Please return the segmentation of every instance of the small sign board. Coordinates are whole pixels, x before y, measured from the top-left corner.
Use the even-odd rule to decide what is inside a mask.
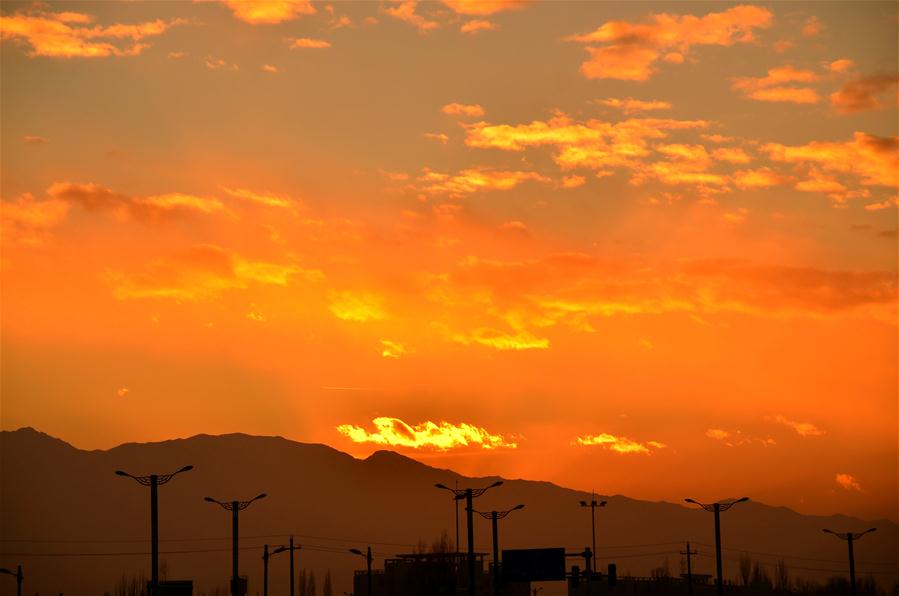
[[[565,548],[542,548],[540,549],[515,549],[502,551],[502,568],[504,581],[526,582],[539,581],[565,581]]]

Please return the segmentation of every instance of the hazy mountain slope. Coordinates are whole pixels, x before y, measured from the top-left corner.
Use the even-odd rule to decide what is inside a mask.
[[[362,461],[323,445],[300,444],[280,438],[239,435],[205,436],[147,444],[126,444],[107,451],[82,451],[32,429],[0,433],[0,533],[3,553],[105,553],[91,557],[2,556],[0,566],[25,565],[27,594],[100,594],[111,589],[121,572],[146,572],[150,556],[107,556],[112,553],[149,551],[149,490],[112,472],[120,468],[135,474],[171,471],[190,463],[196,468],[160,488],[161,551],[225,549],[218,552],[163,554],[170,579],[191,578],[199,591],[226,584],[230,571],[230,513],[201,499],[207,495],[223,500],[250,498],[263,491],[270,495],[240,514],[242,546],[284,543],[285,538],[263,536],[294,533],[304,548],[300,563],[315,570],[319,585],[326,569],[331,568],[337,595],[350,589],[350,574],[362,561],[344,552],[372,541],[377,554],[407,553],[420,538],[430,542],[445,529],[454,535],[453,503],[449,494],[432,487],[436,483],[484,486],[496,478],[469,480],[450,471],[435,469],[395,453],[381,451]],[[753,552],[805,557],[787,560],[797,573],[815,574],[797,567],[842,569],[846,545],[820,532],[823,527],[858,530],[875,525],[880,529],[856,545],[859,571],[894,569],[897,553],[897,525],[885,520],[865,521],[840,516],[816,517],[758,503],[746,503],[721,516],[725,546]],[[678,573],[679,550],[686,539],[698,544],[697,571],[711,571],[712,515],[670,503],[652,503],[613,495],[598,517],[599,553],[606,563],[611,555],[623,573],[645,574],[668,559],[673,573]],[[500,523],[500,538],[502,547],[559,546],[581,549],[590,542],[589,513],[577,504],[588,495],[543,482],[508,480],[476,502],[476,509],[504,509],[521,502],[527,506]],[[261,591],[261,551],[241,551],[241,572],[250,576],[250,593]],[[286,594],[287,555],[279,555],[271,562],[272,594]],[[490,522],[476,517],[476,540],[480,551],[490,552]],[[94,540],[99,542],[14,542],[21,539],[54,540]],[[0,594],[12,594],[15,581],[2,581]],[[725,573],[735,578],[737,562],[728,560]],[[730,550],[726,555],[735,560],[740,552]]]

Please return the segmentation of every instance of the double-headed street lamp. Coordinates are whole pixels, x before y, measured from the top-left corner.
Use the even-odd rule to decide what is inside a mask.
[[[363,557],[366,561],[367,565],[367,596],[372,596],[373,593],[372,588],[372,563],[373,559],[371,551],[371,546],[368,546],[366,553],[354,548],[349,550],[350,553]]]
[[[498,519],[502,519],[509,515],[513,511],[519,510],[524,508],[525,504],[519,504],[509,510],[501,511],[494,510],[489,512],[481,511],[475,511],[484,518],[492,520],[493,548],[493,560],[494,572],[493,576],[494,584],[494,594],[499,595],[500,591],[499,556],[498,541]]]
[[[155,596],[158,588],[158,559],[159,555],[158,536],[158,500],[157,493],[158,486],[165,484],[178,474],[192,470],[193,465],[187,465],[173,473],[160,475],[154,474],[146,476],[135,476],[124,471],[120,470],[115,471],[115,475],[131,478],[142,485],[150,487],[151,529],[151,573],[150,596]]]
[[[597,507],[602,508],[606,506],[607,501],[603,500],[598,502],[596,499],[595,493],[591,492],[591,501],[580,501],[580,507],[589,507],[591,511],[592,547],[593,553],[593,567],[594,573],[597,569],[596,560],[596,541],[595,518],[595,512]]]
[[[5,574],[13,575],[16,579],[16,595],[21,596],[22,588],[22,583],[24,578],[21,565],[18,565],[15,572],[5,568],[0,568],[0,573]]]
[[[824,532],[831,534],[843,540],[847,541],[848,547],[850,578],[851,596],[856,596],[855,568],[853,543],[866,534],[876,531],[876,528],[869,528],[869,529],[859,533],[850,533],[852,532],[841,533],[835,532],[829,529],[823,529]]]
[[[238,513],[254,502],[267,496],[264,492],[251,499],[246,501],[240,501],[222,502],[210,497],[204,497],[205,501],[217,504],[223,508],[232,512],[232,567],[231,596],[243,596],[238,586],[239,582],[238,567],[238,544],[239,540],[238,525]]]
[[[476,592],[475,577],[474,545],[473,522],[473,499],[482,495],[489,489],[502,485],[504,481],[497,481],[489,486],[481,488],[452,489],[442,484],[435,484],[437,488],[446,490],[452,492],[459,499],[466,498],[467,526],[468,556],[469,580],[469,592],[470,596],[475,596]]]
[[[686,502],[697,505],[706,511],[714,513],[715,533],[716,557],[717,580],[716,581],[718,596],[723,596],[724,592],[722,570],[722,561],[720,531],[720,513],[726,511],[738,503],[749,501],[749,497],[743,497],[734,501],[720,502],[709,504],[704,504],[689,498],[685,499]]]
[[[293,536],[289,538],[289,546],[280,546],[273,551],[272,555],[284,552],[289,551],[289,562],[290,566],[289,579],[290,596],[294,596],[294,588],[295,584],[294,577],[294,551],[303,548],[299,545],[294,545]]]

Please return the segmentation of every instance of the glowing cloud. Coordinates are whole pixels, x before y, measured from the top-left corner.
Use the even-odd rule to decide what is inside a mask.
[[[382,347],[381,356],[387,358],[398,359],[410,353],[410,349],[402,343],[382,339],[380,342]]]
[[[464,23],[460,26],[460,32],[467,34],[474,34],[483,31],[489,31],[496,30],[497,28],[496,24],[487,20],[475,19],[477,20],[471,20]]]
[[[26,135],[21,139],[25,142],[31,144],[42,144],[47,142],[47,139],[41,136],[37,135]]]
[[[772,13],[766,8],[750,5],[740,5],[722,12],[710,13],[704,16],[659,14],[651,15],[645,23],[632,23],[624,21],[609,21],[591,33],[573,36],[568,39],[590,45],[586,48],[591,58],[582,64],[581,71],[587,78],[614,79],[644,81],[650,78],[656,71],[654,65],[660,58],[670,63],[682,63],[693,45],[731,46],[736,43],[746,43],[754,41],[754,29],[769,27],[772,21]],[[605,44],[597,46],[591,44]]]
[[[494,14],[499,12],[519,10],[527,5],[528,0],[443,0],[444,4],[459,14],[484,16]]]
[[[194,302],[212,299],[229,290],[247,289],[251,284],[286,286],[293,275],[301,274],[309,280],[321,279],[323,275],[318,270],[304,270],[292,264],[281,264],[253,261],[227,251],[218,245],[195,245],[185,253],[152,262],[142,273],[126,273],[118,271],[108,271],[105,277],[112,287],[114,296],[119,300],[138,299],[169,299],[181,302]]]
[[[303,15],[314,14],[316,11],[310,0],[221,0],[232,12],[235,18],[251,24],[275,24],[295,19]]]
[[[182,22],[158,20],[134,24],[117,24],[102,26],[93,24],[95,17],[87,14],[71,12],[51,12],[38,11],[29,13],[18,13],[8,16],[0,16],[0,40],[18,40],[30,45],[29,57],[41,56],[67,58],[80,57],[131,56],[140,54],[149,44],[139,43],[146,38],[160,35],[172,26]]]
[[[422,183],[422,190],[430,194],[448,194],[452,196],[461,196],[481,191],[502,190],[509,190],[526,181],[532,181],[550,184],[551,180],[547,177],[535,172],[517,171],[503,171],[473,168],[464,170],[453,176],[447,174],[428,171],[417,179]]]
[[[88,212],[110,212],[122,219],[132,219],[140,221],[158,221],[167,217],[197,213],[208,214],[225,210],[223,204],[217,199],[178,193],[173,193],[144,197],[133,197],[122,194],[97,184],[82,184],[66,182],[56,182],[48,190],[48,194],[51,198],[81,205]]]
[[[329,309],[333,315],[342,320],[357,322],[379,321],[385,319],[386,315],[382,308],[383,300],[379,295],[368,293],[356,293],[348,291],[336,292],[331,294]]]
[[[444,114],[471,117],[479,117],[485,114],[483,107],[477,104],[472,104],[450,103],[442,107],[441,110]]]
[[[718,428],[711,428],[704,432],[706,437],[723,443],[728,447],[742,446],[744,445],[757,444],[764,447],[768,447],[776,445],[776,441],[771,438],[764,438],[747,435],[740,431],[729,431]]]
[[[876,75],[867,77],[859,77],[845,84],[842,89],[830,95],[830,100],[833,106],[843,113],[851,113],[880,108],[896,104],[896,94],[891,95],[892,100],[888,103],[881,100],[878,96],[882,95],[899,85],[899,75]]]
[[[576,444],[587,446],[592,446],[597,445],[620,454],[651,454],[652,450],[656,450],[668,447],[664,444],[656,441],[649,441],[645,443],[638,442],[625,437],[620,437],[607,433],[602,433],[598,435],[586,435],[576,438]]]
[[[860,484],[853,475],[846,473],[837,473],[835,476],[835,482],[841,487],[846,490],[850,490],[862,492],[862,488]]]
[[[292,39],[289,47],[292,49],[325,49],[331,47],[331,43],[325,40],[306,38],[298,38],[296,39]]]
[[[420,33],[426,33],[440,26],[438,22],[426,18],[415,12],[419,1],[415,0],[405,0],[396,4],[382,8],[383,12],[392,17],[407,23],[417,28]]]
[[[428,421],[415,425],[411,425],[397,418],[379,417],[372,420],[376,432],[369,432],[362,427],[348,424],[338,426],[337,431],[356,443],[369,443],[418,449],[434,449],[440,451],[445,451],[456,448],[473,447],[484,449],[507,448],[515,449],[518,443],[508,441],[504,436],[489,433],[486,429],[466,423],[455,424],[443,421],[437,423]]]
[[[627,114],[650,111],[665,110],[669,110],[673,107],[670,102],[655,100],[648,101],[629,98],[619,99],[621,98],[608,98],[601,100],[597,100],[598,104],[618,109]]]
[[[296,205],[296,201],[288,197],[271,193],[260,193],[244,189],[232,189],[225,187],[220,187],[223,192],[233,197],[259,204],[272,207],[289,208]]]
[[[521,330],[511,333],[492,328],[479,328],[467,333],[456,333],[452,335],[452,340],[465,345],[476,344],[502,351],[517,351],[549,348],[549,340],[545,338],[540,338],[525,330]]]
[[[807,87],[783,86],[792,83],[809,83],[818,81],[821,77],[812,71],[797,69],[791,66],[768,69],[766,77],[743,77],[735,78],[732,89],[740,92],[750,99],[771,102],[785,102],[801,104],[812,104],[820,101],[820,97],[815,90]]]
[[[0,201],[0,236],[4,242],[9,241],[35,246],[42,245],[49,238],[49,231],[60,223],[66,218],[70,205],[66,201],[52,199],[40,201],[35,199],[31,194],[26,193],[13,201]]]
[[[782,414],[767,418],[774,422],[791,428],[798,434],[803,437],[817,436],[821,436],[825,434],[825,432],[813,424],[805,422],[799,422],[787,419]]]

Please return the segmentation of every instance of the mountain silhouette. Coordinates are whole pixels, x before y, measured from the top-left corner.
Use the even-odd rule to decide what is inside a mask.
[[[290,533],[301,546],[300,566],[322,578],[330,568],[336,594],[351,591],[352,572],[365,564],[346,550],[372,545],[378,569],[386,556],[413,551],[420,540],[430,545],[445,531],[454,539],[454,505],[450,493],[433,488],[435,483],[476,487],[490,485],[498,477],[468,478],[447,470],[437,469],[391,451],[378,451],[362,461],[325,445],[299,443],[282,438],[239,434],[195,437],[144,444],[129,443],[107,450],[84,451],[30,428],[0,432],[0,566],[11,568],[23,564],[26,593],[81,595],[111,593],[121,574],[148,574],[149,554],[123,555],[149,552],[149,489],[112,473],[119,468],[135,475],[172,472],[189,463],[196,467],[159,488],[160,546],[164,575],[171,579],[193,579],[196,594],[227,586],[230,570],[230,513],[202,500],[206,495],[224,501],[249,499],[263,491],[269,496],[240,513],[241,573],[249,576],[249,593],[262,593],[262,544],[285,544]],[[899,554],[897,525],[889,520],[861,520],[845,516],[811,516],[751,501],[722,514],[722,534],[725,551],[725,577],[737,579],[741,552],[772,566],[782,556],[794,575],[816,579],[845,574],[846,545],[821,531],[825,527],[840,531],[879,528],[855,545],[858,574],[876,571],[879,582],[892,583]],[[651,569],[667,565],[674,576],[680,573],[680,551],[687,540],[701,553],[693,559],[695,573],[712,573],[714,566],[712,515],[680,504],[643,501],[613,494],[596,518],[599,567],[615,561],[619,575],[648,575]],[[500,548],[559,547],[578,552],[590,544],[590,512],[577,504],[591,495],[545,482],[504,479],[504,483],[475,501],[476,510],[506,509],[520,502],[527,506],[500,522]],[[287,593],[287,556],[282,554],[270,560],[271,594]],[[475,517],[476,550],[490,553],[490,521]],[[0,595],[14,594],[15,581],[0,582]],[[461,534],[465,541],[464,511],[460,508]],[[547,596],[560,588],[546,587]]]

